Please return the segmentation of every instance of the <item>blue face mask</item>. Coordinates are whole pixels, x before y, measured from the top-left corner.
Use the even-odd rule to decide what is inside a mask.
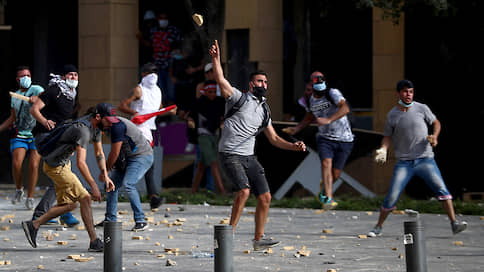
[[[28,76],[24,76],[20,78],[19,83],[20,87],[24,89],[27,89],[31,86],[32,82],[30,77]]]
[[[326,89],[327,87],[325,82],[324,81],[320,83],[314,83],[313,85],[313,89],[316,91],[322,91]]]
[[[400,101],[399,99],[398,104],[406,108],[411,107],[414,103],[414,101],[413,101],[409,104],[404,103],[401,99]]]

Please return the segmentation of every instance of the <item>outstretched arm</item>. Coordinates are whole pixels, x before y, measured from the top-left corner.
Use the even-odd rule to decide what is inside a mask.
[[[223,74],[223,70],[221,65],[219,44],[217,40],[216,39],[214,43],[209,50],[209,52],[212,58],[214,77],[215,80],[219,86],[220,87],[222,96],[226,99],[232,95],[233,93],[233,88],[230,84],[225,78]]]
[[[306,147],[304,143],[300,141],[293,143],[289,142],[278,136],[274,129],[272,125],[268,125],[264,130],[264,133],[268,139],[271,144],[279,148],[288,150],[299,151],[305,151]]]

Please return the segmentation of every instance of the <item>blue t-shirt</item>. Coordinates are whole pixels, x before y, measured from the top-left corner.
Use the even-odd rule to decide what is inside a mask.
[[[22,138],[26,138],[33,137],[32,130],[36,126],[36,121],[34,117],[30,113],[30,109],[32,105],[29,102],[14,98],[11,98],[11,106],[15,111],[16,121],[15,119],[15,124],[18,130],[18,137]],[[38,95],[44,91],[42,87],[38,85],[32,85],[27,91],[23,92],[20,89],[15,92],[18,94],[23,95],[29,97]]]

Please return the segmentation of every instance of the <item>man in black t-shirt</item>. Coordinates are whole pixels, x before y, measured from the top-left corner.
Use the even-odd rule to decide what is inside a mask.
[[[77,87],[78,83],[78,69],[73,65],[65,65],[62,76],[51,74],[51,78],[47,90],[38,96],[31,108],[30,112],[37,121],[36,127],[32,130],[36,139],[36,143],[40,142],[44,138],[49,136],[49,132],[66,121],[74,118],[77,113],[79,107]],[[38,218],[50,209],[56,201],[56,193],[53,185],[50,185],[41,200],[34,210],[33,219]],[[79,224],[79,221],[69,212],[60,216],[61,223],[71,226]],[[49,224],[54,224],[58,222],[54,219],[47,222]]]

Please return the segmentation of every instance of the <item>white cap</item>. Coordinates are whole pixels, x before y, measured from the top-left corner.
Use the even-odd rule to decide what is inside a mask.
[[[211,63],[207,63],[204,68],[204,72],[206,73],[207,72],[213,68],[213,64]]]

